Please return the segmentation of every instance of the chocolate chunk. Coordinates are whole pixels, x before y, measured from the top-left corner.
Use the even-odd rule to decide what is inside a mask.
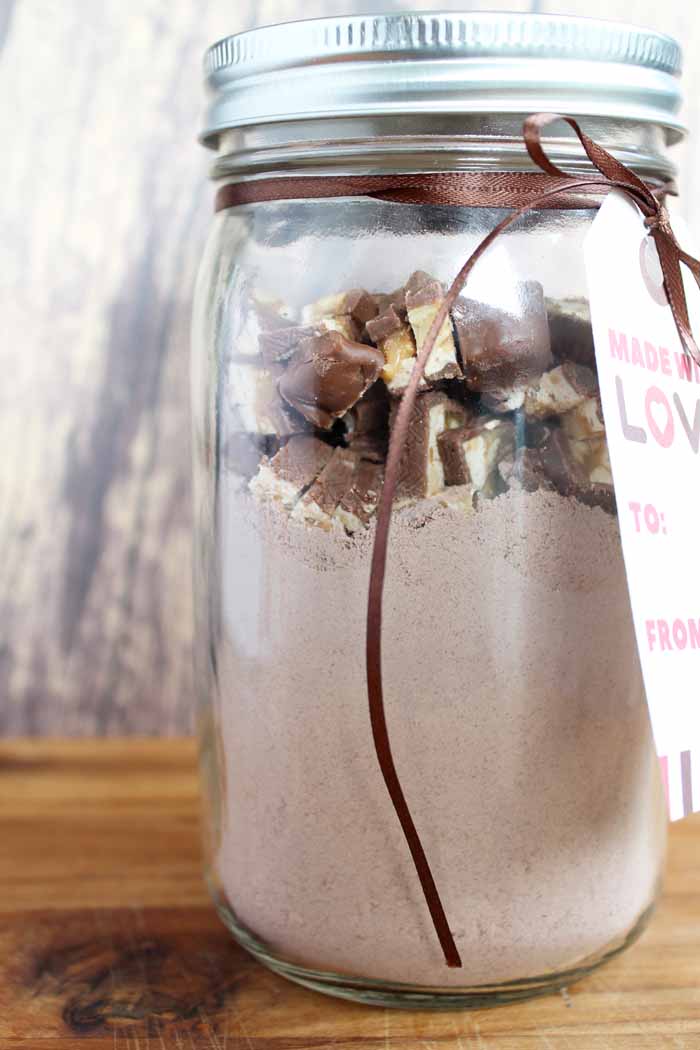
[[[383,384],[375,383],[347,414],[343,419],[347,423],[346,442],[352,451],[363,457],[382,463],[386,457],[388,441],[389,401],[386,389]]]
[[[330,428],[336,418],[340,417],[352,407],[379,376],[384,364],[383,354],[375,348],[350,341],[338,332],[328,332],[303,341],[279,382],[279,390],[285,400],[313,424],[324,429]]]
[[[425,271],[418,270],[413,272],[407,281],[404,287],[404,296],[415,295],[428,285],[437,285],[439,288],[439,294],[444,295],[444,286],[439,282],[430,274]]]
[[[383,482],[383,467],[373,462],[361,460],[354,475],[352,486],[340,499],[334,515],[347,531],[352,534],[360,530],[368,524],[377,507]]]
[[[396,499],[418,499],[434,495],[445,487],[445,474],[438,448],[438,438],[444,431],[464,425],[468,414],[464,405],[449,398],[441,391],[432,391],[417,396],[414,406],[400,464],[396,493]],[[393,406],[391,420],[393,425],[399,406]]]
[[[543,419],[555,415],[562,415],[576,408],[585,401],[599,393],[596,375],[586,367],[567,361],[543,374],[540,379],[526,390],[524,402],[525,414],[531,418]]]
[[[589,303],[584,299],[569,298],[560,300],[547,300],[547,307],[552,351],[558,360],[568,360],[595,369],[596,363]]]
[[[265,458],[261,463],[257,473],[249,483],[250,490],[258,500],[279,502],[287,508],[291,508],[299,497],[314,481],[330,460],[334,450],[316,437],[309,435],[301,435],[290,439],[271,459]]]
[[[233,431],[262,436],[267,435],[282,437],[300,433],[310,429],[308,422],[280,399],[277,382],[283,373],[281,366],[261,367],[251,361],[232,359],[228,365],[227,394],[231,411],[231,427]]]
[[[381,293],[375,296],[378,312],[379,315],[392,307],[402,320],[406,320],[406,290],[403,285],[393,292],[387,294]]]
[[[289,360],[294,354],[303,340],[322,334],[325,329],[321,324],[308,324],[283,327],[261,333],[258,340],[260,351],[266,364],[278,363]]]
[[[458,299],[453,309],[453,318],[460,355],[467,385],[472,391],[492,393],[499,401],[505,401],[552,364],[549,333],[542,289],[538,282],[528,281],[517,284],[519,307],[516,313],[510,313],[486,304],[465,298]]]
[[[615,510],[614,488],[607,458],[607,448],[601,448],[605,441],[594,442],[595,448],[576,447],[589,443],[570,442],[564,431],[554,427],[540,451],[545,472],[561,495],[572,497],[590,506],[598,506],[610,512]]]
[[[343,316],[349,316],[361,327],[378,314],[377,298],[363,289],[353,289],[349,291],[324,297],[304,308],[302,315],[304,321],[313,322],[329,318],[337,318]]]
[[[311,485],[297,502],[292,513],[294,519],[330,529],[333,524],[333,516],[341,500],[351,490],[360,459],[349,449],[338,447],[333,450],[332,456]]]
[[[442,284],[421,271],[417,271],[409,280],[406,286],[406,304],[408,318],[416,341],[416,352],[419,353],[426,341],[438,312],[444,301],[444,289]],[[440,328],[434,346],[425,365],[424,376],[429,384],[445,379],[452,379],[461,376],[461,370],[457,360],[457,353],[454,341],[451,320],[448,313]]]
[[[484,489],[497,467],[500,460],[513,454],[515,438],[515,428],[512,422],[495,417],[483,417],[461,428],[447,431],[439,436],[438,442],[440,454],[444,467],[445,478],[448,485],[470,485],[477,491]]]
[[[389,305],[373,319],[367,322],[366,327],[367,335],[376,346],[380,347],[389,336],[403,329],[404,323],[394,307]]]

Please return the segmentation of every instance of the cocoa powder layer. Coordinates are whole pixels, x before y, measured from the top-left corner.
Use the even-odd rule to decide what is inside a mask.
[[[463,960],[463,970],[446,969],[396,817],[387,796],[372,746],[364,674],[364,632],[372,532],[356,538],[302,525],[227,490],[224,479],[221,504],[223,637],[220,659],[220,701],[227,788],[215,876],[239,921],[281,958],[314,969],[430,986],[464,986],[537,976],[568,967],[624,935],[653,897],[663,850],[665,820],[636,651],[616,519],[552,492],[509,493],[482,504],[472,515],[427,504],[394,514],[385,600],[384,677],[387,716],[396,764]]]

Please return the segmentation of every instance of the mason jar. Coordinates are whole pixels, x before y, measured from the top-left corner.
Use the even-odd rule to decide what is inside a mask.
[[[196,642],[207,875],[216,906],[236,939],[274,972],[329,994],[383,1005],[478,1006],[522,998],[568,984],[628,946],[644,927],[658,894],[665,849],[665,808],[635,643],[596,370],[582,248],[597,202],[533,209],[500,236],[480,259],[439,333],[415,398],[392,510],[384,600],[382,659],[385,715],[396,769],[462,964],[447,966],[372,743],[365,666],[367,592],[388,444],[416,358],[452,280],[481,239],[509,212],[486,199],[473,206],[409,203],[362,194],[310,195],[308,179],[370,175],[535,172],[522,141],[522,119],[533,110],[575,114],[586,132],[660,192],[675,175],[666,148],[680,139],[679,48],[669,38],[628,26],[557,16],[498,14],[404,14],[324,19],[254,30],[214,44],[205,58],[210,100],[202,142],[216,152],[212,175],[220,186],[246,186],[253,202],[220,207],[213,221],[195,293],[193,338]],[[559,123],[546,136],[547,155],[564,171],[584,177],[593,171],[568,127]]]

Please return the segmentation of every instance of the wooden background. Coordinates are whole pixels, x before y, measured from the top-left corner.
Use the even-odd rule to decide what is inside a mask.
[[[192,284],[210,211],[211,193],[205,179],[208,158],[195,142],[201,110],[200,61],[205,45],[230,32],[295,17],[407,7],[388,0],[138,0],[0,0],[0,555],[0,734],[174,734],[190,729],[192,707],[188,410],[188,331]],[[671,32],[685,45],[688,99],[700,97],[700,17],[690,0],[596,0],[425,4],[414,0],[412,8],[542,10],[628,19]],[[700,196],[688,193],[700,164],[698,141],[681,149],[687,218],[700,230]],[[696,100],[687,108],[690,125],[700,127]]]

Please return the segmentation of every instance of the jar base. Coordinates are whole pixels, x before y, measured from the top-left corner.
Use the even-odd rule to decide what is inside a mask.
[[[617,938],[592,956],[588,956],[575,966],[559,971],[530,978],[462,988],[430,987],[372,979],[359,979],[347,974],[317,971],[294,964],[277,957],[239,922],[231,909],[218,894],[213,894],[218,913],[239,944],[271,971],[295,983],[325,995],[363,1004],[399,1009],[440,1010],[469,1010],[500,1006],[556,992],[583,978],[624,951],[636,941],[646,927],[655,908],[656,898],[640,915],[632,928],[623,936]]]

